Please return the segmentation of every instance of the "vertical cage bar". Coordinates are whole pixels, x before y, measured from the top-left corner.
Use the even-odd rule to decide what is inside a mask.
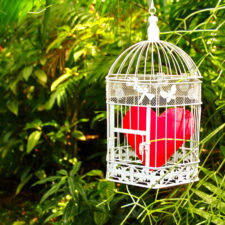
[[[109,124],[110,122],[109,127],[110,125],[109,134],[110,132],[109,137],[109,141],[110,145],[111,155],[110,161],[115,161],[114,155],[115,147],[115,135],[114,131],[115,121],[115,108],[114,104],[111,104],[110,107],[110,115]]]
[[[146,141],[145,148],[145,166],[148,168],[150,164],[150,142],[149,144],[150,140],[150,135],[151,119],[151,108],[149,107],[147,107],[146,114],[146,138],[145,143]]]

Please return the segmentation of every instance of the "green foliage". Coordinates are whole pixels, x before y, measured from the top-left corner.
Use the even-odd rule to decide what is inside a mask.
[[[32,186],[41,185],[50,182],[51,186],[43,195],[40,202],[43,206],[41,208],[43,209],[41,221],[43,221],[43,224],[47,223],[52,217],[57,218],[58,221],[62,221],[64,225],[65,224],[75,224],[84,222],[87,224],[100,224],[104,225],[109,219],[109,211],[106,206],[102,205],[98,207],[97,204],[110,194],[110,198],[112,199],[115,193],[115,183],[105,181],[102,177],[102,171],[93,170],[81,176],[78,173],[81,166],[81,162],[75,162],[73,168],[68,172],[65,170],[61,170],[57,171],[57,175],[46,178],[37,182]],[[95,176],[101,178],[98,182],[92,181],[87,184],[83,177],[89,177]],[[111,200],[108,200],[109,205]]]
[[[124,224],[132,213],[138,212],[138,219],[142,222],[149,220],[149,224],[153,224],[164,220],[170,219],[171,224],[181,224],[204,223],[224,224],[225,217],[224,210],[225,205],[223,192],[225,187],[225,175],[221,173],[225,162],[224,158],[221,163],[215,171],[213,172],[203,167],[200,168],[200,172],[202,172],[206,175],[201,176],[201,181],[195,185],[192,183],[181,189],[176,187],[172,190],[165,193],[170,195],[165,198],[163,191],[156,190],[155,196],[149,198],[148,195],[151,189],[147,190],[139,196],[137,196],[131,193],[127,185],[127,193],[121,192],[119,193],[131,197],[129,198],[133,201],[123,206],[125,208],[132,207],[124,219],[121,224]],[[200,144],[205,144],[205,142],[210,141],[224,126],[224,124],[211,133],[204,139],[202,140]],[[208,156],[203,163],[204,166],[208,159],[208,158],[212,153],[214,149],[213,147]]]
[[[203,171],[205,175],[202,180],[196,187],[191,190],[199,199],[200,200],[196,201],[194,206],[190,204],[190,208],[189,210],[205,219],[208,223],[213,222],[211,223],[218,224],[224,224],[225,218],[225,197],[224,193],[225,183],[225,176],[223,175],[219,175],[218,170],[214,172],[211,171],[205,168],[202,168],[202,172]],[[200,188],[204,190],[199,190]],[[223,163],[225,162],[224,160]]]

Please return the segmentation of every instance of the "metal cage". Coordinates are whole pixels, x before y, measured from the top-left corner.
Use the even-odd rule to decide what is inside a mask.
[[[137,43],[130,47],[121,54],[112,65],[106,78],[107,125],[107,179],[116,182],[151,188],[160,188],[193,182],[198,180],[199,146],[200,116],[201,118],[201,74],[190,56],[178,47],[171,43],[159,40],[159,33],[157,25],[157,17],[151,15],[149,18],[148,40]]]

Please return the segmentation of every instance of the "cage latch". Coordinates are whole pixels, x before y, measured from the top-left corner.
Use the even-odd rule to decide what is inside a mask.
[[[150,154],[150,142],[142,142],[139,146],[139,152],[142,156],[143,157],[144,155],[144,150],[145,152],[145,162],[146,160],[145,164],[148,168],[149,164]],[[141,159],[143,160],[143,158]]]

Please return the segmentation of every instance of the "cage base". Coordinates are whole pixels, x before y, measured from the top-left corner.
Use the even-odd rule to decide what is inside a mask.
[[[149,168],[133,165],[128,166],[123,164],[115,163],[108,162],[108,168],[106,176],[106,179],[110,181],[131,185],[148,188],[156,189],[170,187],[179,185],[186,184],[198,181],[198,163],[190,165],[174,166],[170,168],[165,168],[161,167],[154,170],[149,170]]]
[[[155,189],[163,189],[176,186],[183,185],[196,182],[200,180],[199,179],[198,176],[195,180],[183,182],[178,184],[162,185],[158,185],[152,186],[142,185],[140,184],[120,181],[106,177],[107,180],[110,181],[117,183],[121,183],[123,184],[135,186],[140,187]]]

